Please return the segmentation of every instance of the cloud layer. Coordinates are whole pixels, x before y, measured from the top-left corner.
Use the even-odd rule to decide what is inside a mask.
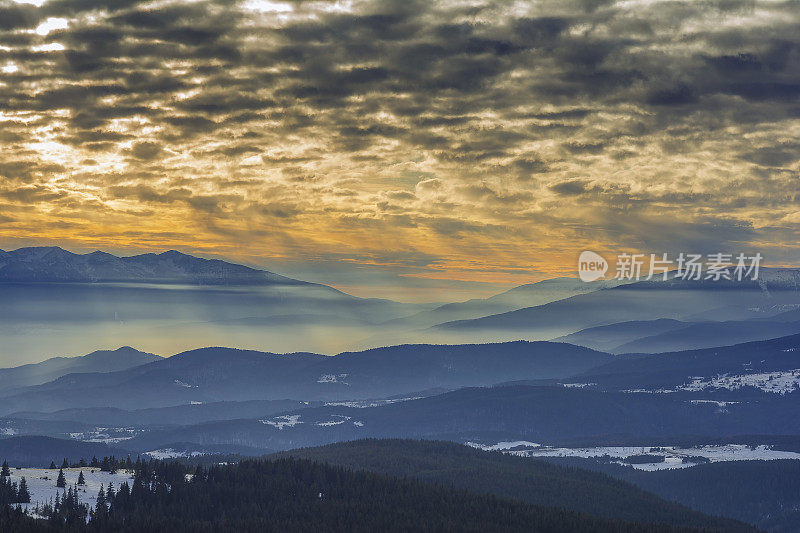
[[[795,261],[800,227],[798,164],[800,157],[800,11],[797,1],[647,1],[557,0],[549,2],[457,1],[168,2],[52,0],[37,5],[0,1],[0,243],[66,242],[80,248],[180,249],[228,256],[266,265],[310,265],[318,280],[350,264],[342,286],[410,284],[442,280],[519,283],[542,275],[571,271],[579,251],[761,251],[776,263]]]

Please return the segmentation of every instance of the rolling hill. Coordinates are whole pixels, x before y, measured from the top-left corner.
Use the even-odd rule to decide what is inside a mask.
[[[21,411],[52,411],[70,408],[112,407],[126,409],[165,407],[196,402],[267,400],[344,400],[382,398],[439,388],[450,389],[468,386],[487,385],[512,379],[535,379],[562,378],[588,370],[610,360],[611,355],[561,343],[535,342],[515,342],[500,344],[470,345],[407,345],[344,353],[332,357],[303,353],[282,355],[224,348],[210,348],[188,351],[165,359],[118,372],[70,374],[44,384],[30,387],[4,396],[0,405],[0,415]]]
[[[700,281],[673,279],[666,281],[643,281],[579,295],[542,305],[475,319],[446,322],[435,326],[434,330],[444,335],[460,335],[464,338],[482,337],[502,340],[508,338],[552,338],[593,327],[632,321],[647,321],[661,319],[679,320],[707,313],[713,317],[713,311],[722,308],[745,311],[752,315],[752,310],[759,310],[758,316],[767,317],[785,311],[787,307],[800,305],[800,270],[765,270],[758,281]]]
[[[791,384],[792,378],[791,371],[800,369],[800,334],[766,340],[756,341],[727,346],[619,358],[575,377],[576,380],[595,383],[602,388],[614,390],[623,389],[671,389],[685,385],[689,388],[697,388],[708,382],[704,388],[740,388],[748,384],[744,376],[764,376],[765,383],[771,381],[777,386],[778,373],[782,374],[787,386],[787,392],[792,390]],[[739,383],[727,383],[727,387],[721,387],[727,382],[712,379],[723,375]],[[770,379],[771,372],[776,374]],[[690,387],[693,382],[699,383]]]
[[[712,518],[677,504],[660,499],[652,494],[604,475],[581,470],[560,467],[540,461],[483,451],[454,443],[438,441],[390,440],[367,439],[314,448],[306,448],[283,452],[271,457],[294,457],[322,462],[355,470],[365,470],[382,474],[414,479],[465,490],[521,500],[532,504],[551,507],[559,507],[592,515],[633,522],[644,522],[687,527],[720,528],[735,530],[746,526],[728,519]]]
[[[575,333],[553,339],[556,342],[565,342],[615,354],[626,353],[654,353],[724,346],[751,341],[764,340],[800,333],[800,321],[781,319],[779,314],[773,319],[755,318],[750,320],[689,322],[663,318],[649,321],[630,321],[584,329]]]
[[[23,365],[18,367],[0,369],[0,391],[11,389],[17,389],[50,381],[71,373],[105,373],[123,370],[162,359],[159,356],[139,351],[129,347],[122,347],[115,350],[100,350],[84,356],[74,357],[62,357],[52,358],[39,363]]]
[[[126,442],[126,446],[147,450],[168,447],[171,443],[228,444],[279,450],[365,438],[439,438],[463,443],[469,441],[492,444],[501,441],[525,440],[551,445],[606,445],[617,443],[628,445],[668,445],[676,440],[690,436],[709,439],[745,433],[766,435],[800,434],[800,408],[793,397],[765,393],[722,409],[714,402],[694,402],[698,396],[690,394],[635,394],[560,387],[512,385],[486,388],[465,388],[435,396],[366,407],[356,402],[331,402],[322,407],[311,407],[253,420],[222,421],[146,433]]]

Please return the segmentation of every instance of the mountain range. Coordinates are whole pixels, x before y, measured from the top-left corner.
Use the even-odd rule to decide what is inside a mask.
[[[431,389],[453,389],[466,386],[487,385],[512,379],[543,379],[562,378],[588,370],[610,360],[612,356],[584,348],[560,343],[536,342],[516,342],[501,344],[471,345],[407,345],[343,353],[333,357],[310,353],[278,354],[222,348],[208,348],[189,351],[121,371],[65,374],[47,383],[0,393],[0,416],[19,411],[51,411],[68,408],[110,407],[128,409],[166,407],[194,402],[269,400],[352,400],[389,397],[395,395],[414,394]]]
[[[665,281],[641,281],[570,297],[545,304],[468,320],[460,320],[438,324],[434,329],[444,335],[466,339],[480,338],[498,340],[514,338],[553,338],[571,334],[588,328],[634,321],[654,321],[660,319],[702,321],[736,320],[769,317],[800,306],[800,269],[763,269],[758,280],[731,281],[687,280],[675,278]]]
[[[162,359],[156,355],[142,352],[129,347],[122,347],[115,350],[100,350],[84,356],[76,357],[58,357],[49,359],[39,363],[23,365],[19,367],[0,369],[0,391],[42,384],[68,374],[75,373],[104,373],[124,370]]]
[[[172,250],[157,254],[150,253],[126,257],[120,257],[100,251],[84,254],[76,254],[58,247],[27,247],[8,252],[0,250],[0,282],[61,282],[84,283],[115,282],[177,283],[207,285],[296,285],[306,283],[273,273],[215,259],[203,259]]]
[[[662,318],[648,321],[630,321],[584,329],[575,333],[553,339],[558,342],[565,342],[611,353],[654,353],[729,345],[758,340],[765,340],[800,333],[800,320],[784,320],[788,315],[784,313],[768,319],[764,318],[715,322],[711,321],[693,322]]]
[[[800,272],[790,269],[762,269],[759,281],[721,282],[680,280],[627,282],[614,280],[585,283],[573,278],[559,278],[526,284],[489,298],[443,304],[410,304],[348,295],[326,285],[305,282],[224,261],[199,258],[173,251],[122,258],[100,251],[83,255],[54,248],[23,248],[0,255],[0,345],[0,355],[14,365],[60,355],[61,346],[70,346],[73,353],[91,351],[99,345],[132,345],[152,353],[174,353],[192,348],[224,346],[277,353],[298,351],[330,354],[398,344],[442,343],[453,344],[554,339],[613,353],[672,351],[763,339],[799,332],[800,319],[765,320],[800,307]]]
[[[735,434],[800,434],[800,415],[795,398],[800,382],[800,334],[781,338],[723,347],[658,354],[630,354],[615,356],[563,343],[524,342],[478,345],[406,345],[326,356],[311,353],[277,354],[219,348],[193,350],[119,371],[66,374],[43,384],[8,390],[1,394],[0,431],[8,436],[30,434],[106,439],[143,451],[190,443],[203,446],[243,446],[256,449],[284,449],[363,437],[446,438],[462,442],[524,439],[551,444],[624,442],[650,445],[692,435],[715,439]]]
[[[548,477],[551,472],[528,457],[514,458],[463,449],[462,444],[519,453],[522,448],[566,449],[579,456],[586,447],[628,446],[622,467],[607,452],[589,466],[662,469],[654,454],[639,451],[689,445],[707,455],[680,464],[686,469],[730,448],[758,457],[771,456],[770,446],[795,446],[800,430],[800,276],[796,270],[765,270],[759,281],[729,282],[684,281],[583,283],[566,277],[524,285],[490,298],[440,305],[417,305],[354,297],[323,285],[300,282],[247,267],[170,252],[122,258],[100,253],[80,255],[53,248],[0,252],[0,357],[44,361],[0,370],[0,453],[28,465],[72,455],[129,454],[218,462],[230,454],[257,455],[279,451],[346,466],[452,485],[508,498],[509,482],[522,500],[625,520],[637,520],[645,508],[664,518],[661,524],[686,525],[704,518],[625,487],[581,473]],[[668,497],[696,509],[717,509],[779,531],[794,515],[760,499],[758,504],[778,518],[768,520],[754,511],[740,515],[708,498],[687,502],[677,480]],[[48,354],[124,344],[141,347],[94,351],[85,356],[45,358]],[[368,439],[440,439],[459,444],[363,440]],[[305,451],[297,448],[358,441]],[[602,494],[602,504],[589,502],[591,493]],[[419,451],[433,445],[430,458]],[[347,346],[336,350],[331,338]]]

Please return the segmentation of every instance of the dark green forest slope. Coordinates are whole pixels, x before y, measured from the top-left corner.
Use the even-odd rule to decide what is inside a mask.
[[[447,531],[634,532],[691,531],[687,528],[627,523],[485,495],[362,471],[358,472],[306,460],[286,458],[271,461],[253,460],[207,468],[189,466],[175,462],[146,462],[137,464],[134,482],[97,496],[100,503],[87,515],[87,510],[73,499],[71,489],[63,500],[39,512],[49,517],[46,521],[36,521],[9,510],[8,505],[0,510],[0,531],[169,531],[173,532],[326,531]]]
[[[558,507],[605,517],[637,522],[645,522],[684,526],[718,528],[733,530],[746,526],[727,519],[711,517],[664,499],[630,484],[596,472],[559,466],[536,460],[505,455],[498,452],[487,452],[450,442],[385,439],[367,439],[279,453],[274,457],[291,456],[325,462],[344,467],[421,480],[474,492],[518,499],[538,505]]]

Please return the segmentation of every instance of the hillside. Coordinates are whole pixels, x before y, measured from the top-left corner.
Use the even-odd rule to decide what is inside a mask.
[[[20,436],[0,439],[0,461],[5,460],[15,466],[22,466],[41,467],[49,465],[52,460],[60,465],[64,458],[74,461],[84,458],[88,460],[94,456],[101,457],[114,455],[119,458],[126,458],[130,453],[123,449],[102,443],[86,442],[38,436]]]
[[[84,356],[74,357],[56,357],[38,363],[9,368],[0,369],[0,391],[13,388],[17,389],[47,382],[71,373],[105,373],[123,370],[162,359],[156,355],[139,351],[129,347],[122,347],[115,350],[106,350],[96,351]]]
[[[778,338],[710,348],[662,353],[644,356],[621,357],[575,377],[576,380],[595,383],[600,387],[611,389],[673,389],[684,385],[688,389],[739,388],[759,381],[753,376],[761,376],[762,387],[785,385],[786,393],[794,390],[793,382],[800,380],[794,371],[800,368],[800,335],[796,334]],[[724,375],[728,378],[723,380],[714,378]]]
[[[538,505],[558,507],[604,517],[636,522],[647,522],[680,526],[735,529],[742,526],[729,520],[710,517],[656,497],[652,494],[604,475],[583,470],[563,468],[540,461],[483,451],[450,442],[401,440],[359,440],[315,448],[293,450],[275,455],[279,457],[288,456],[319,461],[356,470],[362,470],[414,479],[470,491],[517,499]]]
[[[53,411],[71,408],[113,407],[123,409],[157,408],[199,402],[266,400],[348,400],[391,397],[436,388],[452,389],[467,386],[487,385],[512,379],[541,379],[565,377],[585,371],[611,360],[611,355],[565,344],[541,342],[514,342],[501,344],[465,345],[407,345],[344,353],[331,357],[309,353],[279,354],[224,348],[207,348],[187,351],[174,356],[119,372],[73,374],[7,395],[0,406],[0,415],[21,411]]]
[[[464,302],[448,303],[393,322],[391,325],[425,327],[450,321],[478,318],[486,316],[544,304],[578,295],[613,287],[622,284],[619,280],[600,281],[593,283],[586,283],[574,278],[559,277],[521,285],[487,298],[472,299]]]
[[[135,465],[135,480],[123,484],[108,498],[110,505],[86,517],[86,511],[70,497],[52,516],[49,524],[35,523],[0,511],[0,529],[24,530],[85,531],[170,531],[183,532],[212,531],[436,531],[647,532],[674,531],[671,527],[619,522],[555,508],[537,506],[518,501],[427,484],[416,480],[394,478],[367,472],[355,472],[306,460],[278,459],[273,461],[252,460],[200,469],[175,463],[149,462]]]
[[[646,472],[614,464],[602,463],[589,459],[572,458],[566,459],[548,459],[548,461],[562,466],[592,469],[636,485],[661,497],[709,514],[726,516],[750,523],[768,531],[785,533],[796,532],[800,518],[800,460],[749,461],[723,462],[699,465],[691,468]]]
[[[634,394],[571,388],[515,385],[485,388],[466,388],[435,396],[367,407],[355,402],[332,402],[323,407],[312,407],[258,419],[223,421],[145,433],[126,442],[126,446],[147,450],[166,447],[172,443],[227,444],[283,450],[370,437],[389,438],[436,438],[461,442],[469,441],[493,444],[500,441],[526,440],[553,445],[601,445],[614,442],[646,446],[667,445],[677,438],[691,436],[712,438],[744,433],[768,435],[800,433],[800,410],[794,397],[766,393],[721,409],[715,402],[692,402],[693,396],[678,394]]]
[[[800,270],[765,270],[758,281],[723,281],[717,282],[674,279],[667,281],[643,281],[579,295],[542,305],[474,319],[446,322],[436,326],[435,331],[445,334],[475,336],[496,333],[492,338],[545,336],[549,338],[571,334],[586,328],[632,321],[648,321],[666,318],[676,320],[714,320],[716,309],[728,309],[727,314],[746,314],[767,317],[779,313],[786,307],[800,305],[800,293],[797,282]],[[705,313],[708,318],[697,318]]]

